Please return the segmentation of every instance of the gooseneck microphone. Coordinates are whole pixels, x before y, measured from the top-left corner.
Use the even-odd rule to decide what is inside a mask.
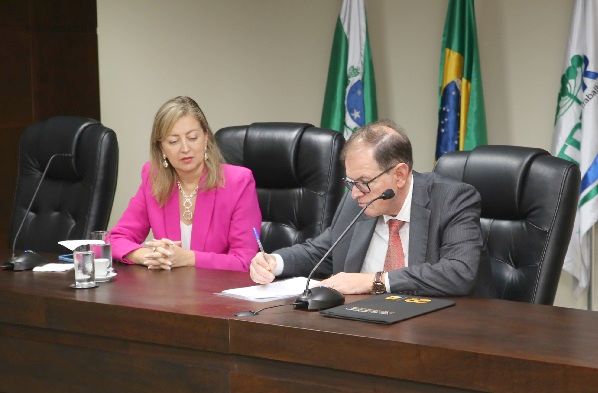
[[[337,239],[314,267],[309,274],[304,292],[297,298],[293,304],[296,309],[319,310],[334,307],[343,304],[345,299],[343,295],[338,291],[328,287],[320,286],[309,290],[309,284],[312,276],[317,269],[342,239],[360,217],[371,204],[380,199],[385,200],[391,199],[395,196],[395,192],[391,189],[387,189],[379,196],[369,202],[363,207]]]
[[[382,194],[371,201],[358,213],[325,254],[313,268],[308,277],[305,290],[300,296],[296,298],[295,302],[290,304],[280,304],[260,309],[256,311],[243,311],[233,314],[238,317],[250,317],[258,315],[261,311],[272,308],[284,306],[293,306],[297,309],[306,309],[312,311],[330,308],[344,303],[344,296],[339,292],[331,288],[322,286],[309,289],[309,283],[313,274],[330,253],[369,206],[374,202],[381,199],[385,200],[393,198],[396,195],[392,189],[387,189]]]
[[[29,204],[21,222],[15,234],[12,245],[12,256],[1,268],[5,270],[15,270],[15,271],[32,269],[34,267],[47,262],[43,257],[36,253],[28,250],[18,256],[15,255],[16,242],[34,202],[51,164],[56,157],[73,157],[73,154],[67,153],[56,153],[51,156],[46,165]]]

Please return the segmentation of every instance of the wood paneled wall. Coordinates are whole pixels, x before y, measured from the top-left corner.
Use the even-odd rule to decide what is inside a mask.
[[[0,183],[0,244],[7,244],[17,175],[18,143],[21,132],[28,125],[55,115],[77,115],[100,119],[96,0],[0,0]]]

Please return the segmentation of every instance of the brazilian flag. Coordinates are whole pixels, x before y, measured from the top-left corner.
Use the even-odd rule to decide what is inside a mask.
[[[475,17],[474,0],[450,0],[444,26],[439,74],[440,93],[437,138],[436,155],[437,159],[446,152],[461,150],[470,150],[477,146],[487,143],[486,121],[479,58]]]

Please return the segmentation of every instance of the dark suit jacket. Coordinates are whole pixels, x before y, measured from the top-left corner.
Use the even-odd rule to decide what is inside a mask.
[[[416,295],[443,296],[475,294],[485,296],[492,296],[489,262],[485,253],[480,223],[481,200],[479,194],[472,186],[432,173],[418,173],[413,170],[413,189],[410,224],[408,267],[388,273],[391,291]],[[348,192],[339,205],[331,226],[319,236],[304,243],[276,251],[284,260],[283,276],[306,276],[344,230],[360,209]],[[373,234],[377,219],[363,215],[317,270],[326,276],[340,272],[360,272]]]

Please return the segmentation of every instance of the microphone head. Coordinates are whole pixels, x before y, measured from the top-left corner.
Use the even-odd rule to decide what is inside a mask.
[[[381,199],[386,200],[393,198],[395,196],[395,192],[391,189],[386,189],[381,195]]]

